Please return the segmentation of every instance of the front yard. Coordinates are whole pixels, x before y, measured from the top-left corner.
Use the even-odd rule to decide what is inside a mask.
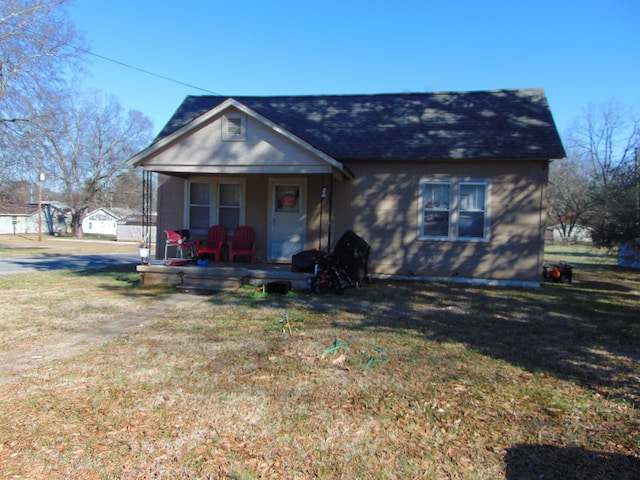
[[[268,296],[249,290],[198,297],[138,286],[135,272],[57,272],[0,276],[0,360],[0,478],[275,478],[567,479],[640,479],[640,280],[637,272],[614,267],[609,258],[597,252],[555,249],[548,258],[575,263],[573,285],[545,284],[537,290],[442,284],[375,282],[341,296],[296,294]],[[290,336],[281,322],[285,310],[291,326]]]

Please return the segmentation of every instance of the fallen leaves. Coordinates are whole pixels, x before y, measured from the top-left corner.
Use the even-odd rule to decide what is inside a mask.
[[[348,298],[283,297],[255,299],[239,293],[136,309],[156,316],[153,322],[136,318],[147,326],[78,353],[8,375],[0,386],[0,476],[39,478],[400,478],[509,478],[533,472],[519,469],[540,457],[605,472],[617,465],[632,473],[640,446],[638,409],[633,405],[639,373],[631,351],[618,351],[619,342],[583,345],[578,342],[604,326],[587,323],[582,331],[572,316],[571,331],[562,322],[572,311],[556,293],[443,286],[373,284],[350,292]],[[277,321],[285,308],[295,325],[292,337],[282,334]],[[81,280],[83,292],[90,293],[102,282]],[[121,304],[124,317],[132,293],[128,291]],[[557,312],[539,305],[554,302]],[[44,336],[51,326],[39,325]],[[401,309],[402,317],[391,314]]]

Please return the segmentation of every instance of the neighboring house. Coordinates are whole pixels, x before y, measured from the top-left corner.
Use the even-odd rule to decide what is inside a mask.
[[[258,243],[257,260],[272,262],[290,261],[293,254],[307,249],[332,247],[344,232],[351,229],[370,244],[369,272],[374,275],[531,285],[539,283],[543,261],[548,169],[549,160],[566,156],[543,91],[539,89],[472,92],[315,96],[247,97],[188,96],[151,145],[130,159],[130,164],[158,174],[158,245],[164,245],[163,229],[190,229],[193,238],[204,238],[209,225],[224,224],[232,235],[235,227],[244,224],[254,227]],[[162,259],[163,249],[157,248],[156,256]]]
[[[41,223],[42,227],[42,232],[52,235],[64,235],[66,232],[66,214],[67,210],[66,206],[58,202],[50,201],[45,201],[41,202],[42,208],[42,215],[38,215],[38,204],[23,204],[9,203],[4,201],[0,203],[0,234],[33,234],[38,233]]]
[[[566,226],[567,231],[563,231],[562,225],[558,224],[548,228],[552,231],[552,241],[557,244],[564,243],[592,243],[592,228],[579,225],[574,225],[571,229],[571,233],[568,232],[569,226]]]
[[[26,234],[38,232],[39,220],[37,205],[35,206],[24,204],[20,205],[11,203],[2,202],[0,205],[0,234]]]
[[[116,241],[122,241],[136,242],[140,243],[143,238],[143,220],[141,215],[131,215],[120,221],[117,227]],[[156,215],[152,214],[150,221],[150,226],[149,239],[144,240],[147,245],[148,244],[156,239]]]
[[[119,217],[115,214],[104,208],[98,208],[85,216],[82,221],[82,231],[84,234],[107,235],[116,236]]]

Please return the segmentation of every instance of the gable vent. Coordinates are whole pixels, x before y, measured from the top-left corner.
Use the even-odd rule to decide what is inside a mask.
[[[222,128],[222,141],[244,141],[246,138],[246,116],[241,114],[228,114],[223,117]]]

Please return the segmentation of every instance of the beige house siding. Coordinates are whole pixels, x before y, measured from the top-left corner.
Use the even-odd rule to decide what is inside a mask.
[[[334,197],[334,240],[346,229],[352,229],[371,245],[370,270],[379,274],[437,277],[491,278],[501,280],[538,281],[541,262],[545,205],[542,187],[546,182],[547,162],[535,161],[486,161],[473,163],[451,161],[447,162],[415,162],[348,164],[356,175],[356,179],[337,186]],[[443,180],[454,178],[466,180],[484,179],[490,182],[491,190],[489,201],[490,236],[487,241],[434,241],[418,239],[419,183],[422,178]]]
[[[186,223],[184,199],[186,182],[182,179],[177,177],[172,177],[165,175],[158,175],[158,194],[157,203],[158,213],[157,220],[156,241],[157,249],[156,254],[157,258],[163,258],[166,238],[164,231],[170,229],[182,229]]]
[[[259,262],[267,258],[269,179],[305,178],[307,182],[307,226],[306,245],[310,248],[318,247],[320,193],[324,176],[327,186],[332,167],[309,151],[250,116],[246,116],[246,138],[242,141],[222,141],[223,115],[213,117],[194,131],[158,148],[152,157],[145,162],[145,168],[156,171],[169,173],[179,171],[180,177],[160,174],[158,182],[158,203],[157,258],[163,258],[166,235],[163,230],[187,228],[186,207],[187,184],[190,179],[222,178],[229,176],[246,179],[246,197],[245,224],[253,227],[256,232],[257,249],[256,257]],[[325,246],[328,215],[328,209],[324,214]],[[204,239],[206,235],[194,233],[192,239]],[[237,114],[242,112],[232,109],[224,114]]]
[[[186,199],[186,189],[190,178],[171,177],[160,174],[158,184],[158,204],[157,243],[158,247],[156,255],[159,260],[163,257],[166,237],[164,230],[187,228],[186,205],[182,199]],[[256,257],[257,261],[265,261],[267,257],[268,201],[270,193],[268,187],[270,179],[285,180],[290,177],[282,175],[248,175],[240,177],[246,179],[246,199],[245,224],[253,227],[256,233],[257,248]],[[325,185],[329,186],[329,175],[296,175],[295,178],[302,178],[307,180],[306,196],[307,216],[306,249],[313,249],[319,247],[320,221],[320,194],[324,177]],[[322,249],[327,249],[328,210],[328,201],[324,201]],[[205,239],[205,234],[192,233],[192,240]],[[197,175],[198,180],[206,179],[208,176]],[[218,175],[210,175],[211,178],[225,178]],[[335,235],[332,242],[335,243]]]
[[[265,261],[267,254],[266,246],[267,238],[267,208],[269,192],[268,191],[268,176],[264,175],[252,175],[247,176],[246,203],[246,219],[245,224],[253,227],[256,233],[257,250],[256,256],[259,261]]]
[[[348,165],[356,174],[355,180],[340,182],[334,180],[332,246],[346,230],[353,230],[371,245],[370,272],[375,274],[449,278],[453,277],[537,282],[539,278],[546,206],[542,186],[546,184],[547,162],[486,161],[481,163],[451,162],[416,163],[412,162],[354,164]],[[419,183],[423,179],[482,179],[490,182],[489,227],[490,237],[485,241],[434,241],[418,239]],[[246,224],[254,227],[258,244],[257,260],[265,260],[267,256],[268,178],[287,178],[273,175],[246,175]],[[183,203],[175,200],[185,196],[186,179],[162,176],[159,192],[159,247],[164,244],[164,230],[168,228],[184,228],[186,224]],[[322,186],[322,175],[307,175],[307,249],[317,248],[319,244],[320,218],[320,193]],[[322,248],[327,250],[328,200],[324,204]],[[328,176],[324,176],[325,186],[329,185]],[[205,238],[202,234],[193,238]]]
[[[177,171],[194,174],[235,174],[260,173],[261,168],[265,173],[276,174],[288,174],[295,168],[297,173],[327,173],[332,170],[327,163],[311,153],[306,149],[258,121],[248,116],[243,116],[246,122],[246,137],[240,141],[223,141],[222,134],[223,123],[221,114],[200,125],[198,129],[190,131],[188,136],[178,136],[165,144],[158,145],[152,159],[144,163],[146,167],[153,167],[154,171],[166,172]],[[239,114],[235,109],[224,114]]]

